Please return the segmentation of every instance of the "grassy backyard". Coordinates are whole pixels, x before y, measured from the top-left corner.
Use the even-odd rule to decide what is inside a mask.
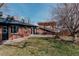
[[[17,43],[19,47],[12,46],[8,46],[2,45],[0,47],[0,55],[4,55],[13,56],[29,56],[27,55],[36,56],[61,56],[66,55],[64,56],[69,55],[79,55],[79,46],[71,43],[67,43],[54,40],[53,38],[48,38],[50,37],[46,38],[40,38],[42,37],[38,38],[32,37],[33,38],[29,38],[29,40],[25,41],[25,45],[24,43],[23,45],[24,42],[18,43]],[[24,45],[23,46],[23,47],[20,46]]]

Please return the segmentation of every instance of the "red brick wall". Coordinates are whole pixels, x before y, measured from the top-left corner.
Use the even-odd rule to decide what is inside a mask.
[[[10,33],[9,35],[9,39],[12,40],[18,38],[24,37],[30,35],[29,33],[30,33],[27,28],[27,31],[24,27],[20,27],[18,30],[18,32],[14,34],[15,33]],[[10,28],[11,30],[11,27]]]
[[[54,32],[55,32],[56,26],[57,26],[55,21],[51,22],[53,21],[49,22],[39,22],[38,24],[39,26],[44,28],[44,27],[49,29],[53,31]],[[42,30],[38,29],[38,31],[36,32],[44,34],[42,33],[51,34],[53,33]]]
[[[2,26],[0,24],[0,42],[2,39]]]
[[[11,26],[9,26],[9,32],[8,30],[9,35],[10,36],[8,36],[10,40],[12,40],[18,38],[24,37],[30,35],[31,33],[31,29],[30,28],[26,29],[23,27],[21,27],[19,28],[17,33],[16,34],[12,33],[11,32]],[[2,29],[3,25],[0,25],[0,42],[2,39]]]
[[[42,34],[46,31],[39,29],[37,29],[37,33],[40,34]]]
[[[56,22],[52,21],[54,22],[50,21],[52,22],[39,22],[38,25],[41,26],[53,26],[51,27],[56,26]]]
[[[37,33],[40,34],[44,35],[48,35],[53,34],[51,32],[47,32],[47,31],[41,29],[37,29]]]

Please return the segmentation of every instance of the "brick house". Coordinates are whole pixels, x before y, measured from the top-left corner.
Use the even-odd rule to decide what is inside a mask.
[[[30,35],[33,31],[33,29],[31,28],[35,27],[36,27],[36,26],[26,23],[19,21],[14,19],[14,17],[9,17],[3,18],[1,14],[0,16],[0,41],[5,40],[9,40],[7,39],[12,40],[17,38],[24,37]]]
[[[37,33],[39,33],[39,34],[52,34],[52,32],[55,32],[55,29],[56,29],[56,22],[55,21],[50,21],[50,22],[40,22],[38,24],[39,27],[41,27],[40,29],[39,28],[37,29]],[[41,28],[44,28],[44,29],[41,29]],[[46,29],[45,31],[44,29]],[[54,33],[53,33],[54,34]]]
[[[57,34],[61,36],[66,36],[70,35],[70,32],[65,28],[64,27],[58,26],[57,22],[53,21],[49,22],[39,22],[38,25],[43,28],[46,28],[52,31],[53,31],[54,35],[55,33],[59,33]],[[39,29],[36,31],[40,34],[51,34],[53,33],[40,29]]]

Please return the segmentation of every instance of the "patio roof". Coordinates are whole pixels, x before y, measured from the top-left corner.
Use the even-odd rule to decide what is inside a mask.
[[[0,24],[3,25],[14,25],[27,26],[32,27],[36,27],[36,25],[31,24],[20,21],[16,20],[8,20],[5,18],[0,18]]]

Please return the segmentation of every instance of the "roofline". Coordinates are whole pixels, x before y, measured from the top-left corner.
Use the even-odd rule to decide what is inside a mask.
[[[6,22],[0,22],[0,25],[17,25],[22,26],[33,27],[38,27],[36,25],[24,23],[23,24],[19,23],[14,23],[8,22],[4,23]]]

